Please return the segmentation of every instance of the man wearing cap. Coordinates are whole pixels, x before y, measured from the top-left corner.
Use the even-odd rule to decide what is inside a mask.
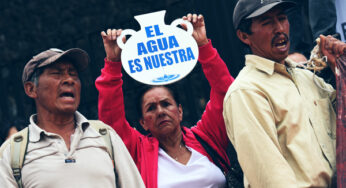
[[[86,187],[144,187],[142,180],[125,146],[118,135],[108,126],[103,124],[109,132],[109,138],[114,154],[112,159],[107,149],[106,142],[101,135],[101,131],[97,131],[90,125],[94,125],[77,111],[80,101],[81,83],[79,77],[79,72],[86,69],[89,59],[87,53],[80,49],[75,48],[64,51],[53,49],[47,50],[33,57],[25,66],[22,79],[26,94],[35,101],[37,113],[30,117],[30,123],[28,127],[28,143],[22,169],[19,177],[22,181],[16,182],[11,166],[11,160],[13,160],[12,148],[10,140],[3,144],[0,150],[0,187],[33,187],[40,188],[51,187],[49,188]]]
[[[285,11],[295,5],[288,1],[276,0],[239,0],[234,10],[233,23],[239,39],[251,49],[252,55],[246,55],[245,67],[241,71],[235,81],[230,87],[225,97],[223,114],[225,121],[228,136],[236,150],[240,164],[244,172],[244,182],[246,187],[274,188],[281,187],[326,187],[330,186],[336,163],[335,154],[335,113],[333,107],[333,102],[335,98],[335,91],[331,86],[316,76],[312,72],[294,67],[294,63],[286,62],[289,48],[289,25]],[[335,59],[342,55],[345,55],[346,45],[330,36],[326,37],[321,36],[321,50],[328,59],[330,66],[335,74]]]

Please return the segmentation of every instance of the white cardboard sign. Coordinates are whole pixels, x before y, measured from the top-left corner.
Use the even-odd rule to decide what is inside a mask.
[[[123,68],[131,77],[140,82],[150,85],[163,85],[175,82],[181,79],[190,73],[196,64],[198,57],[198,47],[196,42],[192,36],[193,28],[191,23],[182,19],[177,19],[170,24],[172,25],[166,25],[164,22],[165,10],[156,12],[135,16],[135,19],[140,23],[141,28],[137,33],[133,30],[129,29],[124,30],[121,35],[117,40],[118,45],[122,50],[121,58]],[[177,25],[184,23],[188,27],[187,31],[177,27]],[[126,35],[132,35],[124,45],[122,38]]]

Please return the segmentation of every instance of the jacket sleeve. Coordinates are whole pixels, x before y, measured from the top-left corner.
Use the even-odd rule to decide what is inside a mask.
[[[292,187],[298,187],[296,178],[294,173],[288,162],[284,157],[282,153],[277,135],[277,131],[273,111],[265,95],[259,91],[248,89],[239,89],[226,96],[225,101],[224,114],[227,132],[228,135],[237,152],[238,159],[247,181],[250,183],[251,187],[262,187],[271,188],[280,187],[285,188]]]
[[[223,118],[222,114],[223,108],[223,100],[229,86],[230,86],[234,79],[230,74],[227,67],[223,61],[220,57],[216,49],[212,45],[210,40],[209,43],[199,48],[199,62],[201,63],[203,71],[211,87],[210,95],[210,99],[202,116],[201,120],[198,121],[196,126],[191,129],[195,132],[220,154],[224,159],[228,159],[225,151],[227,147],[228,141]],[[224,150],[223,153],[219,150]]]
[[[109,125],[113,128],[122,139],[134,160],[136,160],[136,150],[140,140],[140,133],[130,126],[125,117],[124,100],[122,86],[123,81],[121,71],[121,62],[112,62],[105,59],[105,66],[101,71],[101,75],[97,78],[95,84],[97,89],[99,93],[98,104],[98,115],[100,120]]]

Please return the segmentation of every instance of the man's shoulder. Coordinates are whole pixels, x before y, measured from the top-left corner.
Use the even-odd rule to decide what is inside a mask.
[[[100,120],[88,120],[88,121],[91,126],[92,127],[96,129],[97,127],[97,129],[100,128],[112,129],[111,127]]]
[[[309,70],[298,67],[292,67],[292,69],[295,73],[302,74],[306,76],[311,77],[315,74]]]
[[[268,79],[265,75],[265,74],[259,71],[255,68],[253,67],[245,66],[240,72],[234,81],[231,85],[228,90],[228,93],[231,93],[240,90],[255,90],[259,88],[259,85],[261,85],[265,83],[264,81],[267,79]]]
[[[5,150],[9,152],[11,150],[9,150],[12,144],[13,145],[14,143],[18,143],[22,145],[26,145],[28,141],[28,127],[27,127],[22,130],[14,134],[3,143],[0,148],[0,158],[2,157],[5,151]]]
[[[104,128],[105,130],[110,132],[112,136],[112,134],[117,134],[115,130],[110,126],[107,124],[106,124],[100,120],[88,120],[90,127],[97,131],[99,133],[101,133]]]
[[[88,120],[90,127],[99,134],[105,138],[104,136],[109,134],[106,133],[109,133],[110,138],[114,138],[112,140],[113,143],[114,139],[119,141],[120,137],[114,129],[110,126],[106,124],[100,120]]]
[[[304,69],[300,68],[292,68],[293,71],[297,80],[298,81],[306,84],[313,85],[311,84],[315,85],[317,81],[318,82],[321,84],[327,84],[324,79],[319,76],[311,71],[309,70]]]

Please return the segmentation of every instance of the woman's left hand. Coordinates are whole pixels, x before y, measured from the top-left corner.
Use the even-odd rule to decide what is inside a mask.
[[[208,43],[208,40],[206,35],[206,31],[204,19],[203,15],[191,14],[190,13],[186,15],[188,16],[184,16],[183,19],[189,21],[193,26],[194,30],[192,35],[196,41],[198,46],[202,46]],[[183,25],[183,27],[184,27],[186,28],[187,27]]]

